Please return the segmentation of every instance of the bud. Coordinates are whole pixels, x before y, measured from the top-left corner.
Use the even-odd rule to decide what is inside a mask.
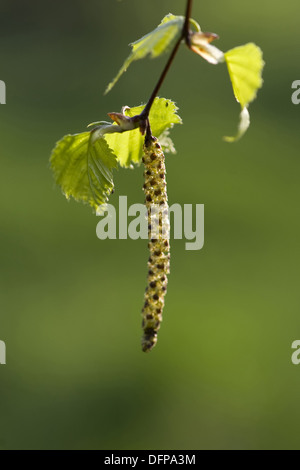
[[[190,44],[190,49],[194,52],[201,56],[211,64],[217,64],[224,61],[224,56],[223,52],[214,46],[210,44],[212,41],[219,38],[218,34],[206,32],[196,32],[191,35],[190,40],[191,46]]]

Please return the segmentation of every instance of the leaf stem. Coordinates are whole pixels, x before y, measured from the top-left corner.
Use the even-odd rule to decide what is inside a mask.
[[[189,23],[191,15],[193,0],[187,0],[187,4],[186,11],[185,20],[181,35],[174,47],[169,58],[167,63],[153,91],[144,109],[140,115],[140,119],[145,122],[148,121],[149,114],[153,103],[162,85],[171,66],[178,51],[181,41],[184,39],[189,46],[190,42],[190,32]]]

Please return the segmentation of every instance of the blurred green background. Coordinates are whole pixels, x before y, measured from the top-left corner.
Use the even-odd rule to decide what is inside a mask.
[[[140,351],[140,313],[146,281],[147,246],[144,240],[100,241],[96,236],[97,218],[87,206],[67,201],[55,185],[49,166],[49,155],[56,141],[68,133],[83,132],[89,122],[106,119],[106,112],[119,111],[122,105],[136,106],[146,101],[167,58],[134,63],[110,94],[104,97],[103,91],[129,52],[128,44],[154,28],[166,13],[184,14],[185,0],[78,0],[17,2],[0,0],[0,77],[7,85],[7,105],[0,105],[1,169],[1,250],[0,339],[7,343],[7,365],[0,366],[0,448],[11,449],[299,449],[299,407],[300,368],[291,363],[292,341],[300,339],[299,148],[300,107],[291,103],[291,82],[300,78],[299,49],[299,0],[289,0],[283,6],[270,0],[194,2],[193,15],[204,31],[217,32],[221,38],[215,45],[224,51],[252,40],[263,48],[265,61],[264,86],[250,109],[252,124],[244,139],[233,145],[224,143],[221,136],[235,133],[240,106],[235,102],[225,66],[212,66],[182,47],[160,94],[177,102],[184,124],[171,132],[178,154],[167,158],[169,203],[205,203],[205,247],[200,251],[184,251],[184,241],[172,241],[171,271],[163,323],[157,347],[147,356]],[[110,201],[116,203],[119,195],[128,195],[129,204],[143,201],[142,168],[115,172],[116,191]]]

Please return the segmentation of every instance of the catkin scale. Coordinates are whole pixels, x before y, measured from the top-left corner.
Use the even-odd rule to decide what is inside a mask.
[[[142,350],[147,353],[154,347],[157,341],[157,335],[162,319],[162,315],[164,304],[164,299],[167,288],[167,274],[169,273],[170,257],[169,230],[169,218],[166,183],[165,172],[165,158],[161,147],[156,138],[151,139],[144,144],[144,155],[143,159],[144,167],[144,178],[145,182],[143,188],[145,194],[148,222],[148,233],[149,241],[148,246],[150,254],[148,261],[148,281],[144,296],[144,305],[142,311],[142,326],[144,333],[142,339]]]

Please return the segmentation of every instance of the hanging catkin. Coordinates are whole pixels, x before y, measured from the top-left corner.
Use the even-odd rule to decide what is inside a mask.
[[[167,276],[169,272],[170,255],[169,236],[169,216],[167,199],[165,161],[164,154],[161,147],[156,138],[153,138],[145,143],[143,160],[144,166],[144,177],[145,183],[143,187],[145,194],[148,222],[148,231],[149,241],[148,245],[150,253],[148,264],[148,282],[144,297],[144,305],[142,311],[143,320],[142,325],[144,332],[142,339],[142,350],[146,352],[150,351],[155,345],[157,341],[157,335],[162,319],[162,315],[164,304],[164,299],[167,288]]]

